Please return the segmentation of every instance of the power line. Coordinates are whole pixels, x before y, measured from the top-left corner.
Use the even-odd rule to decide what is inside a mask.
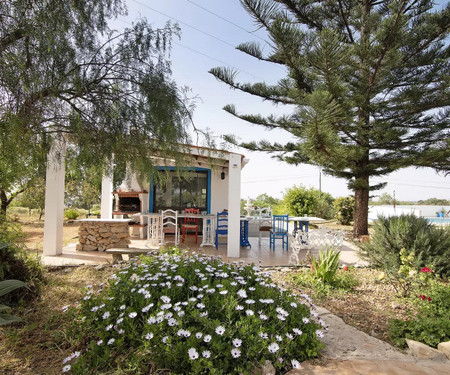
[[[207,54],[190,47],[178,42],[172,42],[172,43],[182,47],[200,55],[201,55],[210,59],[226,65],[233,68],[238,71],[259,79],[264,80],[264,78],[260,76],[254,74],[245,70],[235,66],[235,65],[231,64]],[[118,18],[118,20],[126,24],[131,25],[133,24],[125,20]]]
[[[235,46],[232,44],[214,35],[204,31],[198,28],[178,19],[167,14],[157,10],[151,7],[136,0],[131,0],[138,4],[151,10],[164,16],[174,20],[191,28],[201,33],[217,40],[235,49]]]
[[[209,58],[222,64],[228,65],[228,66],[233,68],[239,71],[247,74],[259,79],[264,80],[264,78],[256,75],[247,71],[237,67],[229,63],[228,63],[216,58],[197,50],[177,42],[172,42],[193,52],[203,56]]]
[[[283,178],[266,179],[256,180],[242,181],[242,183],[254,183],[269,182],[286,180],[290,180],[298,178],[309,178],[316,177],[316,175],[299,175],[301,176],[281,177]]]
[[[246,29],[224,17],[190,0],[186,0],[190,3],[196,6],[213,15],[236,27],[245,32],[267,43],[267,41],[263,38]]]

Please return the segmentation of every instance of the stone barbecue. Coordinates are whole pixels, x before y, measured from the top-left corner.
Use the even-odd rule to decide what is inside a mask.
[[[127,248],[130,242],[129,223],[130,219],[112,219],[108,220],[98,219],[82,219],[79,229],[79,241],[76,247],[76,251],[104,251],[110,248]]]

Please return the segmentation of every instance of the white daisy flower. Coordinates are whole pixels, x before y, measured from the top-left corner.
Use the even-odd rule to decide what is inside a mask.
[[[215,330],[215,332],[219,335],[223,335],[225,332],[225,328],[222,326],[218,326]]]
[[[211,354],[211,352],[207,350],[206,350],[202,352],[202,356],[205,358],[210,358]]]
[[[232,343],[234,347],[238,348],[239,347],[241,346],[242,342],[242,340],[235,338],[237,339],[233,339]]]
[[[207,343],[211,341],[212,337],[211,335],[205,335],[203,340]]]
[[[274,342],[275,343],[271,343],[268,347],[269,352],[271,353],[275,353],[279,350],[279,346],[278,344]]]
[[[201,332],[197,332],[195,335],[195,336],[197,339],[201,339],[203,335]]]
[[[189,358],[192,360],[198,359],[199,357],[199,355],[196,349],[195,348],[191,348],[188,350]]]
[[[102,339],[98,341],[97,342],[98,347],[99,346],[103,344],[103,340]]]
[[[240,305],[237,305],[235,309],[238,311],[240,311],[244,310],[244,307]]]
[[[115,341],[114,337],[113,339],[112,337],[109,341],[108,339],[107,345],[112,345]]]
[[[305,323],[306,324],[310,322],[310,320],[306,317],[305,316],[302,320],[304,324]]]
[[[71,365],[67,365],[63,367],[62,372],[65,373],[69,371],[70,371],[71,367]]]
[[[250,309],[246,310],[246,315],[249,316],[253,316],[254,314],[255,313],[251,310]]]
[[[300,369],[301,367],[301,365],[299,361],[294,359],[292,361],[291,359],[291,364],[294,369]]]
[[[102,318],[105,319],[109,318],[110,316],[110,312],[106,311],[103,315]]]
[[[136,312],[132,312],[128,314],[129,317],[133,319],[137,316],[137,313]]]
[[[316,330],[315,332],[317,336],[317,337],[322,338],[324,337],[324,335],[323,331],[319,330]]]
[[[296,335],[301,336],[303,332],[301,332],[303,331],[297,328],[295,328],[292,330]]]
[[[237,293],[241,298],[247,298],[247,294],[245,290],[244,289],[240,289]]]
[[[239,349],[238,348],[234,348],[231,350],[231,354],[233,358],[239,358],[241,355],[241,353]]]

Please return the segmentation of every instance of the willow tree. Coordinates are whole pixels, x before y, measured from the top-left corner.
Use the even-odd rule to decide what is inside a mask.
[[[17,170],[13,159],[23,158],[20,164],[30,168],[20,168],[19,173],[9,173],[9,179],[0,174],[0,195],[6,203],[22,188],[20,182],[10,176],[24,175],[33,170],[37,154],[47,150],[58,136],[75,145],[81,156],[92,163],[102,163],[113,154],[118,162],[126,160],[139,170],[148,171],[152,154],[166,155],[177,152],[178,144],[186,141],[188,112],[182,93],[172,80],[168,55],[172,38],[179,35],[179,27],[168,24],[160,29],[154,29],[142,18],[120,32],[114,32],[109,25],[115,18],[126,14],[126,8],[123,0],[83,0],[71,1],[49,0],[12,0],[0,2],[0,127],[2,154],[0,162],[3,170]],[[14,154],[14,149],[27,150]]]
[[[281,129],[291,134],[292,140],[284,145],[278,142],[245,142],[240,145],[251,150],[266,151],[289,163],[308,163],[321,166],[327,174],[346,179],[355,194],[354,231],[356,235],[367,234],[369,191],[383,187],[370,182],[371,177],[386,175],[395,170],[408,166],[432,167],[448,172],[450,163],[449,133],[450,77],[449,61],[450,49],[446,38],[450,29],[450,5],[441,10],[433,9],[433,1],[421,0],[240,0],[243,6],[253,19],[257,26],[266,30],[269,40],[270,51],[265,54],[261,45],[251,42],[238,45],[238,49],[260,60],[286,67],[288,75],[276,84],[236,82],[236,71],[224,68],[215,68],[210,71],[215,77],[234,88],[259,97],[268,102],[286,105],[293,111],[289,115],[265,117],[257,114],[243,114],[233,105],[227,105],[224,109],[233,115],[267,129]],[[229,137],[230,141],[237,143],[236,139]]]

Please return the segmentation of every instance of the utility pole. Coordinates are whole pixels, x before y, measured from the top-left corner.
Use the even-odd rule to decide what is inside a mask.
[[[321,174],[322,168],[319,168],[319,197],[321,197]]]

